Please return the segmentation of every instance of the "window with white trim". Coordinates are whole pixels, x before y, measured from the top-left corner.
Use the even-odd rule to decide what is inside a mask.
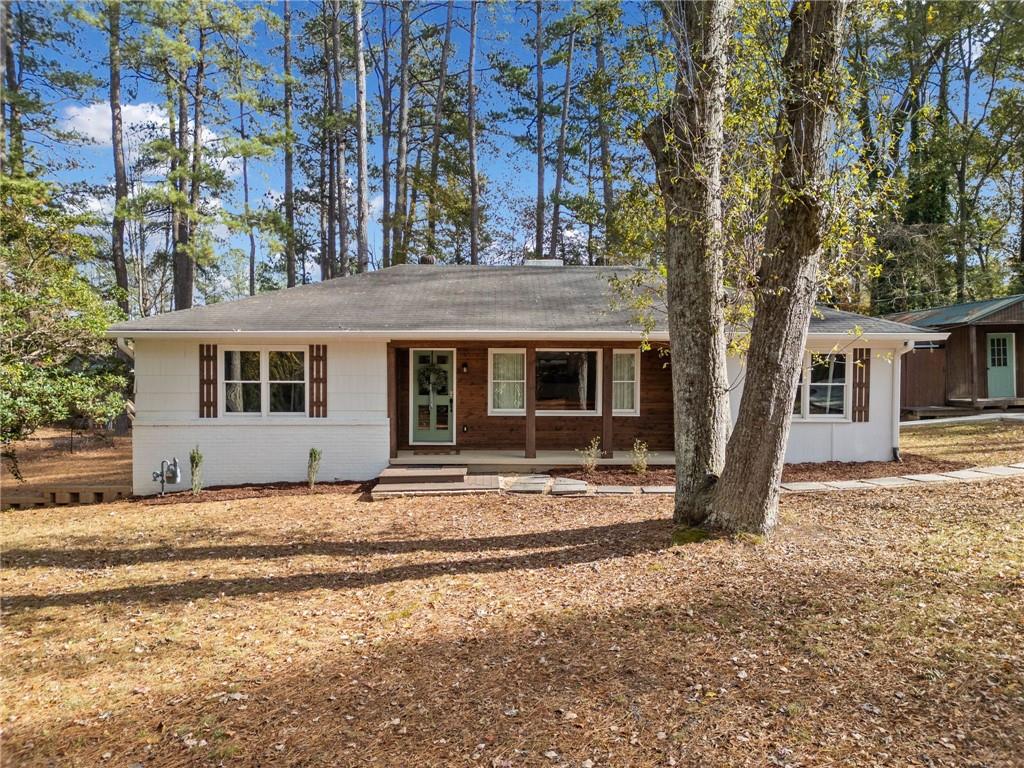
[[[301,351],[268,351],[269,411],[273,413],[302,413],[306,412],[305,387],[305,353]]]
[[[490,349],[489,354],[489,403],[488,412],[492,414],[520,415],[525,413],[525,350],[513,349]]]
[[[639,370],[640,350],[614,350],[612,359],[613,415],[639,415]]]
[[[536,354],[536,408],[539,415],[599,415],[598,393],[599,385],[600,356],[598,350],[538,350]]]
[[[226,413],[262,413],[261,356],[260,351],[238,350],[225,350],[223,374],[224,380],[224,409]]]
[[[303,414],[307,412],[307,376],[306,353],[304,349],[230,349],[223,352],[222,371],[223,411],[225,415],[245,415],[254,416]]]
[[[793,409],[793,418],[810,420],[819,419],[846,419],[849,411],[848,401],[849,389],[847,377],[847,355],[842,353],[823,354],[819,353],[807,353],[804,358]]]

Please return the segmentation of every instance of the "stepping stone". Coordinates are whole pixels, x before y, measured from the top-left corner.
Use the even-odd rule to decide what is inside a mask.
[[[802,481],[798,482],[790,482],[782,483],[781,487],[785,490],[792,492],[798,492],[821,491],[830,490],[829,486],[823,482],[813,482]]]
[[[511,484],[507,490],[514,493],[535,494],[541,494],[546,490],[547,482],[541,483],[518,482],[518,481]]]
[[[827,486],[834,489],[843,490],[852,490],[873,488],[873,486],[862,480],[842,480],[838,481],[830,481],[826,483]]]
[[[994,466],[990,467],[981,467],[976,470],[980,472],[996,476],[1015,476],[1024,474],[1024,468],[1019,468],[1011,466]]]
[[[880,487],[897,487],[913,485],[914,481],[901,477],[897,477],[885,477],[866,479],[865,482],[872,485]]]
[[[942,473],[944,476],[960,480],[969,480],[990,479],[993,475],[970,469],[965,469],[963,470],[958,470]]]
[[[600,495],[634,495],[640,488],[633,486],[602,485],[602,486],[595,486],[595,492]]]
[[[676,489],[674,485],[652,485],[650,486],[642,486],[641,491],[646,494],[674,494]]]
[[[929,483],[948,482],[952,479],[941,474],[929,473],[924,473],[922,474],[908,474],[901,477],[914,481],[924,483]]]
[[[589,485],[586,481],[559,477],[554,480],[548,493],[555,495],[584,494],[589,490]]]

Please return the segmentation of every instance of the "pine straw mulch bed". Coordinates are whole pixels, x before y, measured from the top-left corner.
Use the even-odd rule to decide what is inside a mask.
[[[972,466],[969,462],[939,459],[913,454],[903,454],[901,462],[832,462],[789,464],[784,467],[783,482],[806,481],[829,481],[843,479],[864,479],[909,474],[946,472]],[[650,468],[642,477],[627,467],[598,468],[590,474],[579,468],[562,468],[551,470],[552,475],[585,480],[596,485],[675,485],[675,468],[660,467]]]
[[[1000,479],[983,483],[784,497],[780,530],[768,541],[716,537],[671,549],[671,498],[555,498],[499,495],[392,499],[367,505],[355,494],[318,494],[161,505],[132,502],[3,515],[3,764],[11,766],[491,766],[840,765],[1019,766],[1024,747],[1024,479]]]

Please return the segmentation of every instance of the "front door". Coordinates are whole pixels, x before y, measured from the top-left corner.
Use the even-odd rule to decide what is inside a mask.
[[[455,443],[453,426],[454,420],[454,350],[432,350],[412,349],[411,353],[411,418],[412,432],[411,439],[413,443],[430,443],[451,444]]]
[[[1013,333],[989,333],[987,337],[987,374],[988,398],[1010,398],[1015,397],[1015,366],[1014,343],[1015,339]]]

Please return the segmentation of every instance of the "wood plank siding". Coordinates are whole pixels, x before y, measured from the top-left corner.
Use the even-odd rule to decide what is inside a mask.
[[[946,376],[945,399],[970,399],[972,395],[971,388],[972,368],[977,391],[975,396],[979,399],[988,398],[987,369],[987,333],[1015,333],[1016,381],[1017,396],[1024,396],[1024,323],[993,324],[985,323],[974,326],[962,326],[951,330],[946,345]],[[976,334],[976,353],[972,362],[970,338],[972,327]],[[912,386],[918,386],[916,375]]]
[[[636,349],[636,344],[608,342],[504,341],[473,342],[429,341],[411,342],[397,351],[395,362],[398,449],[409,450],[409,347],[420,349],[456,349],[455,392],[455,425],[456,450],[527,450],[527,416],[488,416],[488,348],[563,349]],[[614,416],[611,421],[613,451],[630,451],[636,438],[646,441],[650,451],[671,451],[673,447],[673,427],[670,371],[667,358],[657,348],[641,353],[640,372],[640,416]],[[603,416],[553,416],[535,415],[535,450],[571,450],[585,447],[593,437],[603,438],[607,429]],[[610,376],[610,371],[601,371],[604,381]]]
[[[901,369],[901,408],[916,408],[930,406],[943,406],[946,402],[946,349],[941,347],[932,349],[916,349],[908,353],[902,358]]]

